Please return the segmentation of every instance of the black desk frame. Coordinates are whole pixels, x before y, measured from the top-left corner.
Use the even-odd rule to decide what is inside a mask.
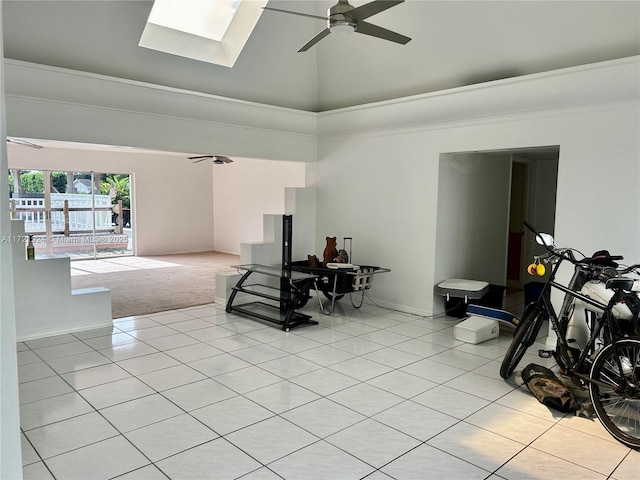
[[[296,271],[287,274],[280,268],[254,264],[233,266],[244,273],[232,291],[226,306],[227,313],[235,312],[280,325],[282,329],[287,332],[292,328],[305,324],[318,325],[317,321],[312,320],[311,316],[295,311],[297,306],[307,297],[309,289],[314,286],[318,276]],[[280,283],[279,288],[263,283],[246,283],[253,273],[265,276],[278,278]],[[259,301],[234,305],[237,293],[243,293],[263,298],[278,303],[276,304]]]

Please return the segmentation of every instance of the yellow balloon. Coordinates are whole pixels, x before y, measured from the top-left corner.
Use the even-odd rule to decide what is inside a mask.
[[[538,264],[536,268],[536,272],[538,276],[543,276],[545,275],[546,269],[544,265],[542,264]]]

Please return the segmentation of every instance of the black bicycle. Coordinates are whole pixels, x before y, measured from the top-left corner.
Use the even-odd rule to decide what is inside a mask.
[[[639,274],[640,264],[620,269],[615,262],[623,258],[604,254],[577,260],[573,249],[555,247],[552,237],[536,232],[532,226],[523,222],[536,236],[538,243],[545,246],[547,253],[537,259],[553,266],[538,300],[528,304],[501,365],[500,374],[505,379],[511,375],[529,347],[534,343],[543,324],[548,320],[557,336],[556,349],[551,351],[543,350],[539,351],[540,356],[547,357],[553,355],[563,373],[578,385],[588,390],[596,415],[608,432],[620,442],[634,449],[640,448],[640,328],[638,320],[640,281],[620,276],[632,273]],[[567,335],[570,317],[581,304],[586,308],[590,335],[583,346]],[[574,273],[567,287],[555,281],[559,268],[565,260],[574,265]],[[558,316],[551,301],[551,289],[559,290],[566,294]],[[583,292],[588,282],[599,283],[604,296],[595,298]]]

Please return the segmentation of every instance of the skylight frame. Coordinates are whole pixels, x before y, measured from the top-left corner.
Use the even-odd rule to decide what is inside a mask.
[[[200,61],[217,64],[227,67],[233,67],[263,11],[262,7],[266,6],[269,0],[234,0],[238,4],[234,14],[221,40],[209,38],[215,35],[201,35],[190,33],[180,29],[180,21],[171,28],[165,20],[158,21],[158,15],[153,13],[157,6],[162,9],[172,5],[177,7],[191,2],[183,0],[156,0],[140,40],[139,46]]]

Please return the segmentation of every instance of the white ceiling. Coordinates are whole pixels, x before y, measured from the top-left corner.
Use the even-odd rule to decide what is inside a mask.
[[[326,26],[319,20],[264,11],[235,66],[230,68],[187,59],[139,47],[138,43],[152,5],[151,1],[63,1],[3,0],[4,57],[147,82],[268,104],[311,111],[320,111],[440,90],[493,80],[636,55],[640,55],[640,1],[434,1],[410,0],[367,20],[413,38],[404,46],[362,35],[331,35],[307,52],[297,53],[298,49]],[[271,1],[272,7],[323,15],[335,1]],[[367,2],[353,0],[352,5],[357,6]]]

